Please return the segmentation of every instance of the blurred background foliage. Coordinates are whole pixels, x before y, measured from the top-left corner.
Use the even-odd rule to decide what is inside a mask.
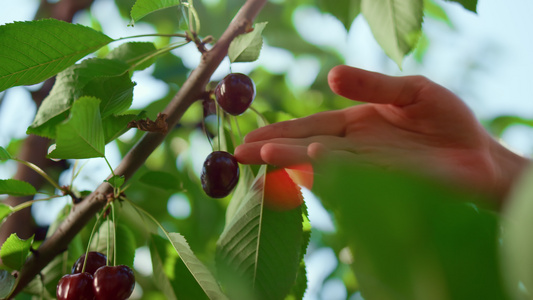
[[[366,34],[357,9],[344,9],[359,1],[298,0],[272,0],[267,3],[256,22],[269,22],[264,32],[265,46],[259,62],[230,65],[226,60],[214,75],[212,86],[230,71],[247,73],[255,82],[258,94],[253,104],[271,122],[306,116],[320,111],[344,108],[355,104],[332,94],[327,85],[327,73],[333,66],[347,63],[394,75],[420,73],[431,76],[460,95],[471,105],[480,99],[472,88],[484,89],[475,84],[483,72],[499,59],[501,47],[488,41],[461,53],[455,53],[455,61],[444,57],[464,49],[453,47],[453,36],[463,30],[464,23],[456,24],[457,17],[448,13],[464,9],[444,1],[424,0],[425,10],[424,33],[413,53],[407,57],[402,71],[372,42],[348,45],[349,37]],[[154,216],[170,231],[179,232],[185,236],[196,254],[206,263],[213,262],[216,242],[224,226],[225,212],[229,199],[214,200],[205,195],[199,183],[199,173],[204,159],[211,150],[209,143],[202,130],[202,105],[196,102],[187,112],[180,123],[128,183],[127,196]],[[305,191],[313,225],[307,257],[309,287],[305,299],[359,299],[358,283],[350,267],[352,258],[331,217],[310,192]],[[153,66],[135,75],[134,111],[143,111],[153,120],[171,99],[198,61],[199,56],[192,44],[160,57]],[[78,13],[73,20],[105,32],[113,38],[129,35],[134,31],[127,25],[134,0],[96,0],[90,9]],[[136,234],[137,248],[135,267],[142,292],[135,295],[144,299],[166,299],[153,282],[149,251],[157,249],[146,244],[146,226],[134,211],[120,210],[120,220]],[[200,36],[219,37],[244,1],[230,0],[195,0],[195,5],[201,20]],[[135,24],[136,33],[172,33],[184,29],[178,9],[167,9],[151,14]],[[474,110],[494,135],[502,137],[508,128],[519,125],[529,127],[533,125],[531,112],[494,114],[481,109]],[[93,190],[109,172],[104,162],[78,161],[84,168],[74,183],[79,190]],[[108,158],[114,166],[141,137],[143,132],[132,129],[105,148]],[[12,107],[36,107],[28,99],[29,92],[39,88],[34,86],[0,93],[0,111],[4,117]],[[25,118],[5,126],[0,142],[12,154],[18,154],[25,136],[19,130],[25,131]],[[32,207],[38,225],[46,228],[55,217],[49,211],[59,211],[67,200],[55,200]],[[262,123],[253,112],[249,111],[237,118],[242,136]],[[74,161],[69,161],[66,171],[56,175],[64,185],[70,181]],[[7,178],[13,174],[15,165],[3,162],[1,176]],[[164,37],[149,39],[159,48],[174,40]],[[440,73],[439,65],[434,63],[439,55],[446,61],[456,65],[445,67]],[[95,54],[101,57],[119,44],[112,44]],[[526,154],[531,154],[530,143],[518,144]],[[84,245],[90,233],[90,229],[82,232],[80,243]],[[493,217],[485,213],[482,222],[494,225]],[[364,51],[372,51],[372,62],[361,62],[369,56]],[[216,121],[212,117],[205,120],[211,129]],[[359,225],[370,226],[371,221],[363,218]],[[30,1],[34,12],[39,1]],[[309,22],[315,22],[316,27],[309,28]],[[532,134],[528,131],[520,139]],[[5,15],[10,9],[1,9]],[[52,190],[48,185],[42,190]],[[499,294],[499,285],[494,288]]]

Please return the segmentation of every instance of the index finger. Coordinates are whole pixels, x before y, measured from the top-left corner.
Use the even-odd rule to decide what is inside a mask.
[[[340,95],[349,99],[365,102],[381,104],[392,104],[398,106],[404,106],[412,104],[418,101],[417,96],[431,81],[422,76],[406,76],[396,77],[347,66],[341,65],[331,69],[328,75],[328,82],[332,91]]]
[[[345,114],[343,110],[336,110],[334,111],[329,111],[321,112],[302,118],[275,123],[256,129],[245,136],[244,141],[246,143],[267,140],[275,138],[304,138],[314,136],[323,135],[340,136],[344,135],[345,129]]]

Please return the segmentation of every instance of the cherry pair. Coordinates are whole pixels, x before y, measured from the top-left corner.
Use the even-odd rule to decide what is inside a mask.
[[[227,152],[223,151],[213,151],[206,159],[204,163],[201,175],[201,180],[202,186],[207,195],[214,198],[221,198],[227,196],[233,189],[237,183],[239,178],[239,166],[234,156]],[[226,113],[236,116],[245,112],[250,106],[255,97],[255,86],[253,80],[246,75],[239,73],[233,73],[228,75],[216,86],[215,91],[216,102]]]
[[[89,252],[86,260],[84,273],[82,271],[85,259],[85,254],[80,257],[72,267],[72,274],[64,275],[60,280],[57,286],[56,295],[58,300],[105,300],[109,299],[120,300],[126,300],[131,294],[135,284],[134,274],[130,267],[124,265],[114,266],[106,266],[107,259],[104,254],[97,252]]]

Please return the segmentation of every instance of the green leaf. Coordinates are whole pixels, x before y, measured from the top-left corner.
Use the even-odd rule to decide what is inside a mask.
[[[125,63],[117,60],[103,59],[95,59],[86,59],[79,64],[73,66],[58,74],[56,81],[49,95],[45,98],[38,111],[32,124],[28,129],[28,134],[35,134],[51,138],[56,138],[56,130],[55,126],[67,119],[70,110],[75,100],[83,96],[93,96],[101,99],[100,108],[102,117],[120,113],[125,110],[131,105],[133,89],[134,84],[131,80],[127,71],[130,67]]]
[[[421,26],[423,19],[423,0],[363,0],[361,6],[362,13],[367,21],[376,40],[388,56],[397,63],[397,65],[401,68],[403,57],[409,53],[415,47],[421,32]]]
[[[159,79],[168,83],[172,82],[180,85],[184,82],[188,75],[190,70],[183,65],[183,60],[179,57],[171,53],[167,53],[166,55],[159,57],[156,61],[154,70],[152,74],[154,78]]]
[[[131,106],[133,97],[133,89],[135,85],[126,73],[125,75],[106,78],[97,78],[89,82],[83,89],[85,95],[94,97],[101,99],[100,110],[102,118],[105,118],[113,114],[118,114],[124,112]]]
[[[117,256],[115,264],[118,265],[125,265],[133,267],[134,257],[135,259],[136,242],[135,237],[131,229],[127,227],[124,223],[118,223],[116,227],[116,240]]]
[[[0,204],[0,223],[8,216],[12,213],[13,213],[13,209],[11,206],[1,203]]]
[[[131,25],[138,21],[145,16],[155,11],[175,6],[181,5],[181,0],[137,0],[133,6],[130,13],[132,20]]]
[[[240,299],[283,299],[290,291],[296,280],[299,267],[304,238],[302,226],[302,211],[301,206],[295,209],[281,212],[270,210],[262,206],[263,196],[263,184],[266,167],[263,166],[257,178],[249,192],[242,200],[233,198],[232,201],[240,201],[239,205],[230,221],[226,226],[217,243],[216,260],[221,279],[231,298]]]
[[[139,181],[150,186],[159,188],[170,191],[178,191],[183,189],[180,185],[180,180],[170,173],[159,171],[148,171],[142,175],[139,179]]]
[[[533,178],[533,168],[529,167],[516,186],[511,196],[508,200],[509,206],[505,211],[502,234],[503,241],[502,248],[502,252],[503,270],[506,275],[504,278],[510,291],[514,294],[515,299],[525,299],[530,298],[522,293],[524,293],[519,287],[519,283],[523,284],[527,291],[533,291],[533,274],[531,266],[533,266],[533,242],[530,229],[533,224],[533,218],[531,218],[533,211],[533,203],[530,198],[533,194],[533,188],[530,183]]]
[[[342,22],[347,31],[349,30],[354,20],[359,14],[361,10],[361,0],[338,0],[334,1],[326,0],[319,0],[319,5],[324,11],[329,13],[336,17],[338,20]]]
[[[115,188],[119,188],[124,184],[125,180],[125,176],[121,175],[115,175],[113,176],[104,182],[108,182],[111,186]]]
[[[27,240],[23,240],[18,237],[16,233],[12,233],[3,244],[0,250],[0,257],[4,265],[8,267],[13,269],[18,270],[22,267],[30,251],[31,246],[33,242],[34,237],[33,236]]]
[[[303,299],[308,287],[308,280],[307,275],[306,266],[304,261],[302,261],[299,266],[299,267],[296,280],[294,285],[291,290],[291,294],[290,294],[293,298],[290,299]]]
[[[208,299],[206,294],[201,287],[195,278],[186,266],[172,245],[168,240],[156,235],[151,235],[150,244],[150,251],[152,258],[153,271],[158,288],[164,293],[167,299]]]
[[[106,56],[106,58],[119,60],[126,63],[131,66],[135,66],[133,70],[141,70],[145,69],[151,65],[155,62],[155,57],[150,57],[150,55],[154,55],[157,50],[154,44],[150,42],[128,42],[130,43],[125,43],[114,49]]]
[[[220,288],[217,281],[206,266],[196,257],[184,237],[178,233],[169,233],[170,242],[181,258],[187,268],[194,277],[209,299],[228,299],[226,297]]]
[[[7,270],[0,270],[0,299],[5,299],[10,294],[12,290],[15,285],[16,280],[14,276],[10,274]]]
[[[315,176],[314,192],[320,197],[325,206],[333,211],[341,233],[354,255],[353,267],[362,293],[369,299],[508,299],[501,282],[500,263],[497,259],[499,251],[498,235],[500,231],[497,214],[475,205],[479,200],[481,205],[487,201],[435,182],[427,178],[404,172],[389,172],[382,169],[364,168],[348,161],[326,161],[316,166],[315,174],[327,174],[327,176]]]
[[[0,179],[0,194],[6,194],[14,196],[27,196],[36,194],[36,190],[30,183],[23,181],[12,179]]]
[[[304,259],[304,257],[307,252],[307,247],[309,243],[311,236],[311,225],[308,219],[308,213],[307,208],[304,203],[302,207],[304,211],[303,216],[304,220],[303,233],[303,241],[301,245],[300,262],[299,267],[296,278],[295,283],[291,289],[291,295],[296,299],[303,299],[304,295],[307,290],[308,286],[308,282],[306,266]]]
[[[57,133],[56,148],[47,156],[51,158],[72,159],[76,159],[98,157],[104,157],[105,147],[105,143],[99,107],[100,100],[92,97],[82,97],[74,103],[69,120],[57,126]]]
[[[169,252],[167,249],[168,241],[156,235],[150,235],[149,244],[155,285],[158,287],[168,300],[177,300],[177,298],[173,285],[172,279],[175,279],[173,267],[179,256],[175,251]]]
[[[477,11],[477,0],[447,0],[445,1],[451,2],[455,2],[459,3],[466,9],[476,13]]]
[[[6,149],[2,147],[0,147],[0,161],[5,161],[11,159],[12,159],[12,157]]]
[[[430,44],[430,42],[426,34],[424,33],[423,32],[416,47],[413,53],[413,57],[417,62],[422,63],[425,55],[426,55],[428,49]]]
[[[122,223],[116,223],[116,227],[114,230],[114,222],[107,220],[100,225],[98,232],[93,239],[90,247],[93,251],[97,251],[105,254],[109,254],[109,258],[112,262],[113,258],[114,248],[113,241],[114,243],[114,233],[116,229],[116,249],[117,255],[115,265],[126,265],[132,268],[135,255],[136,244],[134,235],[128,227]],[[108,238],[110,242],[107,248]]]
[[[112,115],[107,117],[102,120],[103,130],[104,128],[105,143],[107,144],[116,139],[128,130],[128,123],[133,120],[139,119],[140,115],[128,114],[123,115]]]
[[[438,4],[433,0],[424,0],[424,11],[425,15],[429,16],[437,20],[439,20],[443,22],[449,26],[449,27],[453,27],[453,25],[445,10]]]
[[[235,189],[231,200],[226,210],[226,222],[225,226],[227,227],[232,220],[233,220],[235,215],[240,208],[244,200],[251,195],[250,191],[250,187],[253,186],[254,178],[251,168],[248,166],[242,166],[240,169],[240,176],[239,181]],[[263,172],[264,175],[264,169]]]
[[[0,26],[0,57],[2,57],[2,66],[0,70],[0,92],[13,86],[35,84],[55,75],[88,54],[92,53],[113,40],[109,37],[88,27],[73,24],[53,19],[45,19],[36,21],[12,23]]]
[[[263,43],[262,32],[267,24],[267,22],[260,23],[256,23],[254,28],[251,32],[237,36],[231,43],[228,51],[228,55],[231,62],[251,62],[257,60],[259,56]]]

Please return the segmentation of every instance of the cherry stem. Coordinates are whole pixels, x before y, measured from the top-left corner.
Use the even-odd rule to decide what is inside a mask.
[[[264,115],[258,111],[258,110],[251,106],[248,108],[253,111],[263,122],[263,124],[259,126],[265,126],[270,124]]]
[[[15,158],[12,159],[28,167],[33,170],[41,176],[47,181],[55,188],[59,190],[65,195],[69,195],[74,201],[79,198],[71,191],[70,187],[62,187],[45,172],[40,168],[36,165],[30,162],[23,160]]]
[[[89,238],[88,243],[85,254],[85,256],[81,273],[85,272],[86,263],[87,261],[88,255],[92,241],[93,237],[94,237],[95,231],[98,226],[99,222],[104,214],[105,210],[108,208],[109,204],[107,204],[102,211],[103,212],[99,214],[95,223],[93,227]]]
[[[126,39],[138,38],[143,37],[178,37],[187,38],[187,35],[185,34],[176,33],[172,34],[160,34],[154,33],[152,34],[146,34],[138,35],[123,37],[116,39],[113,41],[118,41]]]
[[[107,260],[106,261],[106,265],[109,266],[110,264],[110,250],[109,252],[110,244],[110,222],[108,218],[107,223],[107,233],[106,250],[106,256]]]
[[[40,272],[39,275],[41,286],[41,292],[40,290],[41,295],[40,295],[42,300],[43,299],[44,299],[45,292],[46,286],[42,272]]]
[[[235,122],[236,127],[238,135],[242,143],[243,137],[238,121],[238,119],[235,115],[233,118]]]
[[[183,6],[187,8],[188,10],[188,19],[187,17],[188,23],[189,31],[194,32],[198,32],[200,29],[200,24],[199,17],[196,10],[195,9],[193,4],[193,0],[190,0],[186,2],[182,2]]]
[[[136,67],[149,60],[152,58],[171,51],[178,48],[188,44],[191,41],[186,41],[179,43],[171,44],[165,47],[160,49],[156,49],[155,51],[151,53],[146,55],[144,58],[137,62],[131,65],[131,67],[125,72],[128,72],[134,70],[135,68]]]
[[[42,201],[47,201],[51,199],[62,197],[64,196],[56,195],[52,195],[52,196],[45,198],[40,199],[36,199],[30,200],[18,205],[11,208],[12,210],[11,214],[12,213],[14,213],[23,209],[29,207],[34,203]]]
[[[208,134],[207,128],[205,122],[205,117],[202,121],[202,126],[204,133],[206,136],[209,143],[211,147],[212,151],[214,151],[213,144],[212,140],[209,133]]]
[[[79,175],[79,172],[76,172],[76,168],[78,164],[78,160],[75,160],[74,163],[72,170],[72,172],[70,186],[73,186],[74,181],[77,176],[78,173]]]
[[[216,102],[216,106],[217,124],[217,130],[218,148],[217,150],[221,151],[221,129],[220,131],[221,123],[221,116],[223,112],[222,108],[219,106],[218,102]]]
[[[204,114],[202,117],[202,129],[211,147],[212,151],[214,151],[212,139],[208,131],[205,120],[206,120],[207,115],[206,117],[205,113]],[[203,94],[203,99],[204,103],[210,103],[208,102],[212,99],[211,97],[212,93],[208,92],[207,92]],[[218,105],[216,102],[216,100],[214,100],[215,102],[215,109]],[[205,112],[205,108],[204,107],[204,112]]]
[[[235,116],[231,116],[234,118],[232,118],[231,117],[227,119],[228,124],[230,129],[230,137],[232,142],[234,146],[234,148],[237,144],[237,142],[234,135],[233,134],[234,130],[233,129],[232,119],[236,121],[236,117]],[[238,130],[239,131],[238,133],[241,140],[242,142],[242,136],[240,136],[240,131]]]
[[[237,116],[233,116],[233,120],[234,119],[237,131],[242,144],[243,138],[243,136],[239,125]],[[244,166],[240,164],[238,164],[239,168],[243,169],[243,167],[247,168],[252,175],[253,173],[253,171],[251,165],[248,165]],[[235,145],[236,145],[235,141],[233,139],[234,144]],[[231,122],[230,125],[231,127]],[[232,130],[233,132],[233,127]],[[233,138],[233,136],[231,137]]]
[[[117,253],[116,248],[117,244],[116,233],[116,227],[115,210],[113,202],[110,203],[111,207],[111,210],[113,226],[113,240],[114,238],[113,245],[113,266],[116,266],[116,261]]]
[[[89,161],[88,160],[75,172],[76,167],[78,163],[78,160],[76,160],[73,169],[73,173],[71,181],[71,186],[73,186],[73,184],[74,180],[78,177],[81,172],[81,171]]]
[[[112,176],[113,178],[116,177],[116,176],[113,169],[110,164],[107,158],[104,155],[104,159],[108,166],[111,171]],[[113,185],[113,197],[116,198],[120,193],[120,188]]]
[[[14,158],[13,160],[25,165],[33,170],[41,176],[51,184],[57,189],[63,191],[65,191],[65,189],[59,186],[59,184],[54,180],[40,168],[34,164],[30,162],[19,159]]]
[[[114,177],[115,175],[114,171],[107,158],[105,156],[103,157],[108,166],[111,171],[111,173]]]

